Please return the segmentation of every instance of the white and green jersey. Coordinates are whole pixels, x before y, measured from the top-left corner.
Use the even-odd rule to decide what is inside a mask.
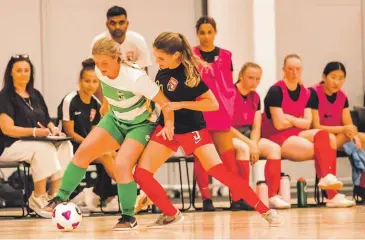
[[[159,88],[154,81],[152,81],[145,71],[122,64],[121,65],[118,77],[114,79],[110,79],[102,74],[96,66],[95,70],[97,77],[101,80],[102,91],[104,96],[108,101],[111,107],[111,111],[115,118],[122,122],[130,124],[137,124],[147,120],[152,122],[156,122],[158,115],[158,111],[155,107],[154,103],[150,101],[152,99],[158,94]]]

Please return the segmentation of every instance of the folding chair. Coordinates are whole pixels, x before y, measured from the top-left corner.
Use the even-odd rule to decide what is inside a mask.
[[[27,196],[29,195],[28,190],[28,182],[28,178],[30,174],[30,166],[28,163],[24,162],[16,162],[0,161],[0,168],[8,168],[6,169],[12,168],[16,168],[19,176],[20,176],[20,182],[22,190],[21,207],[22,211],[22,215],[8,215],[0,216],[1,217],[9,217],[20,218],[28,216],[30,212],[28,199]],[[24,175],[22,180],[20,169],[22,166],[24,169]]]

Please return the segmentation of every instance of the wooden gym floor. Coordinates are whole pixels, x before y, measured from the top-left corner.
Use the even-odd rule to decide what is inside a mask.
[[[265,238],[314,239],[318,238],[325,239],[351,239],[349,238],[358,239],[365,238],[365,205],[355,207],[346,209],[313,208],[284,210],[279,212],[285,220],[284,226],[271,229],[258,213],[243,211],[239,212],[223,211],[218,211],[211,213],[194,212],[194,211],[184,213],[185,219],[182,223],[170,226],[163,229],[146,229],[146,224],[154,220],[158,216],[155,214],[149,214],[137,215],[140,229],[126,232],[112,232],[112,227],[116,222],[119,216],[118,215],[110,216],[102,215],[98,216],[84,217],[79,228],[72,232],[61,233],[52,225],[52,221],[48,219],[32,218],[27,218],[15,220],[9,219],[0,220],[0,239],[75,239],[93,239],[98,238],[109,239],[199,239],[260,238]]]

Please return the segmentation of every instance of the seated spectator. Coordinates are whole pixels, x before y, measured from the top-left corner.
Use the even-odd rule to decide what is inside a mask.
[[[343,184],[336,178],[336,152],[337,148],[335,136],[322,129],[310,129],[312,122],[312,115],[310,97],[310,91],[303,86],[301,81],[302,67],[302,61],[300,57],[294,53],[285,57],[283,66],[284,78],[272,86],[269,90],[264,100],[265,108],[262,124],[262,137],[267,138],[281,146],[281,154],[282,158],[294,161],[304,161],[314,159],[316,174],[320,178],[318,186],[327,193],[327,207],[350,207],[356,204],[354,201],[346,199],[344,195],[337,191],[342,188]],[[269,189],[269,193],[277,193],[280,185],[281,164],[277,165],[272,165],[270,169],[266,169],[271,173],[269,178],[265,177]]]
[[[73,139],[72,143],[74,147],[74,152],[76,152],[81,143],[90,132],[92,128],[96,126],[100,120],[100,102],[94,95],[100,86],[100,82],[95,73],[95,62],[91,59],[87,59],[82,63],[82,67],[79,78],[79,90],[71,92],[65,96],[58,107],[58,119],[62,121],[62,126],[65,133]],[[84,189],[84,202],[91,211],[97,207],[101,198],[108,201],[107,208],[118,210],[117,187],[112,185],[111,179],[109,176],[113,177],[113,152],[102,156],[95,161],[104,164],[102,165],[98,164],[96,165],[98,177],[98,181],[93,189]]]
[[[321,82],[311,88],[312,118],[312,127],[318,129],[324,129],[336,136],[337,144],[337,148],[341,149],[345,143],[351,144],[351,140],[354,148],[365,150],[365,134],[358,132],[357,128],[353,123],[349,107],[349,102],[347,96],[341,89],[346,78],[346,70],[344,65],[340,62],[329,62],[324,68]],[[353,182],[355,187],[354,192],[362,192],[361,190],[365,185],[365,174],[357,171],[353,164]]]
[[[337,144],[338,149],[342,148],[343,144],[353,140],[357,147],[364,149],[365,137],[365,133],[359,133],[353,123],[350,112],[348,99],[345,93],[341,89],[346,78],[346,70],[344,65],[340,62],[329,62],[323,70],[322,80],[320,83],[310,88],[311,92],[312,112],[312,124],[313,128],[326,130],[336,136]]]
[[[63,134],[51,121],[46,104],[40,92],[34,88],[34,67],[27,55],[13,55],[9,61],[5,70],[3,87],[0,93],[0,161],[11,162],[25,161],[30,164],[34,185],[34,190],[29,199],[29,206],[41,217],[40,210],[47,205],[48,199],[56,194],[60,185],[64,170],[73,157],[72,145],[70,141],[56,142],[19,140],[23,137],[46,137],[50,135],[59,136]],[[48,197],[46,189],[46,183],[49,178],[51,181],[51,186]]]
[[[260,66],[255,63],[251,62],[244,64],[239,74],[239,79],[236,84],[238,95],[235,104],[235,111],[233,119],[233,124],[234,128],[231,129],[234,135],[233,143],[236,151],[237,165],[240,176],[247,182],[249,182],[250,176],[250,162],[254,165],[258,160],[261,155],[267,159],[265,167],[265,178],[270,179],[272,173],[277,174],[271,170],[279,167],[276,167],[281,164],[281,149],[279,145],[265,138],[261,138],[261,110],[260,97],[256,91],[257,86],[260,82],[262,74],[262,70]],[[270,208],[281,209],[290,208],[291,205],[280,198],[277,193],[277,189],[270,184],[269,195],[269,204]],[[242,209],[248,209],[247,204],[242,204]]]

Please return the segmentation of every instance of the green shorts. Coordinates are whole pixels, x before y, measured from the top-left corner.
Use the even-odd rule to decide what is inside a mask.
[[[141,123],[137,124],[130,124],[121,122],[114,118],[112,114],[107,113],[101,120],[97,126],[102,128],[106,130],[114,139],[118,141],[121,145],[126,138],[130,138],[135,140],[139,142],[145,147],[150,139],[151,135],[156,127],[156,123],[151,122],[147,120]]]

